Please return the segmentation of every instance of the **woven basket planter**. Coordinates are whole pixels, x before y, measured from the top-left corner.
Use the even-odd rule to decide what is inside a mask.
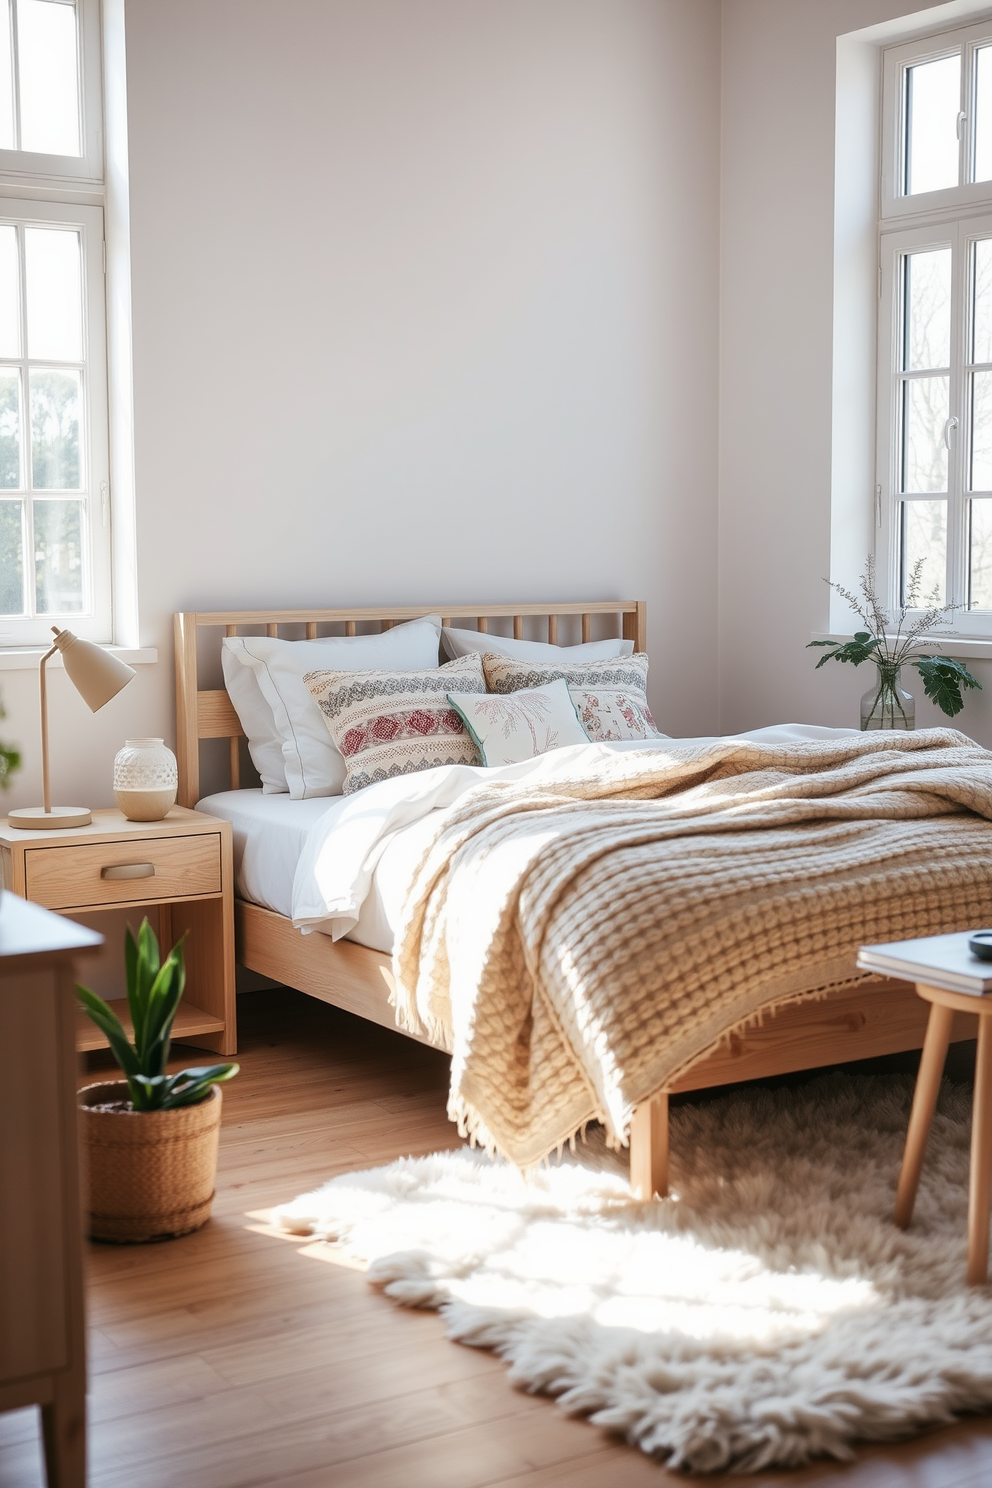
[[[92,1238],[121,1242],[141,1242],[183,1235],[201,1227],[209,1219],[214,1191],[222,1097],[220,1088],[214,1084],[207,1099],[195,1105],[154,1112],[97,1109],[102,1105],[129,1100],[127,1083],[123,1081],[88,1085],[78,1095],[88,1173],[87,1198],[89,1233]]]

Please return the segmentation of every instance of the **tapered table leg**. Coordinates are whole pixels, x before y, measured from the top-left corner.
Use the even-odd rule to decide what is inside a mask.
[[[912,1218],[925,1150],[947,1054],[954,1014],[953,1008],[934,1002],[931,1007],[914,1095],[895,1207],[895,1223],[902,1228],[907,1228]]]
[[[987,1281],[990,1210],[992,1203],[992,1015],[986,1014],[979,1018],[971,1144],[967,1280],[970,1285],[981,1285]]]

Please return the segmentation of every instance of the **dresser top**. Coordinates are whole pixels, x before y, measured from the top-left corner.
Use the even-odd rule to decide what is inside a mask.
[[[21,898],[6,889],[0,898],[0,972],[16,959],[36,956],[67,957],[99,947],[104,938],[96,932]]]

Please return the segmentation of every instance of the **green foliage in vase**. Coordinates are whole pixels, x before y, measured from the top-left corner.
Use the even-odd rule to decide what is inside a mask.
[[[141,1112],[170,1109],[195,1104],[207,1098],[213,1083],[228,1080],[239,1072],[236,1062],[189,1068],[171,1076],[166,1074],[172,1027],[185,985],[185,971],[181,939],[162,963],[157,938],[145,918],[136,939],[128,926],[125,937],[125,963],[128,1005],[134,1032],[133,1044],[110,1006],[87,988],[77,985],[77,996],[94,1023],[103,1032],[120,1067],[126,1077],[134,1110]]]
[[[903,664],[915,667],[923,680],[925,693],[945,715],[953,717],[964,708],[962,688],[981,690],[981,685],[962,663],[954,659],[940,656],[914,654],[937,643],[923,638],[957,607],[953,605],[941,606],[936,602],[937,596],[929,596],[929,604],[921,596],[924,559],[918,560],[911,571],[906,588],[905,600],[894,622],[877,596],[875,560],[869,555],[857,595],[834,582],[827,581],[851,606],[866,628],[844,643],[822,640],[810,642],[809,647],[826,648],[815,669],[835,660],[857,666],[868,659],[894,674]],[[918,610],[915,620],[909,617]]]
[[[20,756],[17,750],[0,743],[0,787],[6,789],[9,782],[9,778],[20,765]],[[0,719],[5,718],[7,714],[0,703]]]

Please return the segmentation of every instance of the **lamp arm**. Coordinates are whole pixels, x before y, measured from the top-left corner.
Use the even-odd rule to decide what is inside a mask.
[[[49,757],[48,722],[46,664],[59,648],[57,644],[42,656],[40,664],[39,682],[41,721],[43,787],[43,802],[45,814],[50,815],[52,809],[51,800]]]

